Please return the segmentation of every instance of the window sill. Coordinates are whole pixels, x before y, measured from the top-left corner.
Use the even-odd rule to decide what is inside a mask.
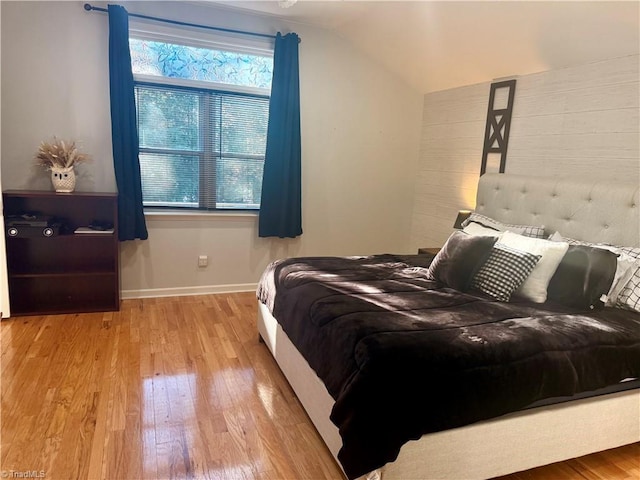
[[[253,219],[258,217],[259,211],[203,211],[162,210],[144,209],[144,215],[146,219],[153,220],[190,220],[210,218],[242,218]]]

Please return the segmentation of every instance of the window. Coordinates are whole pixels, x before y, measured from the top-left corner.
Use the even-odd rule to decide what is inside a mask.
[[[137,38],[132,35],[130,42],[133,70],[136,81],[135,89],[139,138],[143,201],[144,206],[204,209],[259,209],[268,117],[269,95],[272,70],[272,57],[267,53],[260,54],[198,46],[190,46],[153,39]]]

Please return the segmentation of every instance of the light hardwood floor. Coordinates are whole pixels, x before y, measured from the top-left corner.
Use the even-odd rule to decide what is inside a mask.
[[[121,312],[54,316],[15,317],[0,323],[1,359],[1,406],[0,469],[8,475],[12,472],[44,473],[47,479],[263,479],[340,479],[344,478],[264,345],[257,341],[255,296],[250,293],[123,301]],[[640,443],[611,451],[509,476],[502,480],[547,479],[599,479],[616,480],[640,478]]]

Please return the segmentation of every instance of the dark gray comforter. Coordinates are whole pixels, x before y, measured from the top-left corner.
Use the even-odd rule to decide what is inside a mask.
[[[640,377],[640,314],[616,309],[583,312],[553,304],[499,303],[481,294],[463,293],[443,287],[425,278],[430,256],[381,255],[358,258],[323,257],[290,259],[271,266],[273,276],[265,274],[257,292],[260,300],[271,307],[273,315],[336,400],[331,417],[344,440],[339,458],[349,478],[356,478],[395,459],[403,443],[427,433],[448,429],[509,413],[546,398],[570,395],[611,385],[630,377]]]

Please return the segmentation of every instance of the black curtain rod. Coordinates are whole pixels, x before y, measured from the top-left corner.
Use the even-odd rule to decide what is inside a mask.
[[[207,29],[231,33],[274,39],[277,38],[273,35],[265,34],[253,32],[203,25],[179,21],[138,14],[129,13],[128,16],[133,17],[140,18],[177,25]],[[85,3],[83,8],[87,11],[91,11],[108,12],[108,10],[104,8],[93,6],[89,3]]]

